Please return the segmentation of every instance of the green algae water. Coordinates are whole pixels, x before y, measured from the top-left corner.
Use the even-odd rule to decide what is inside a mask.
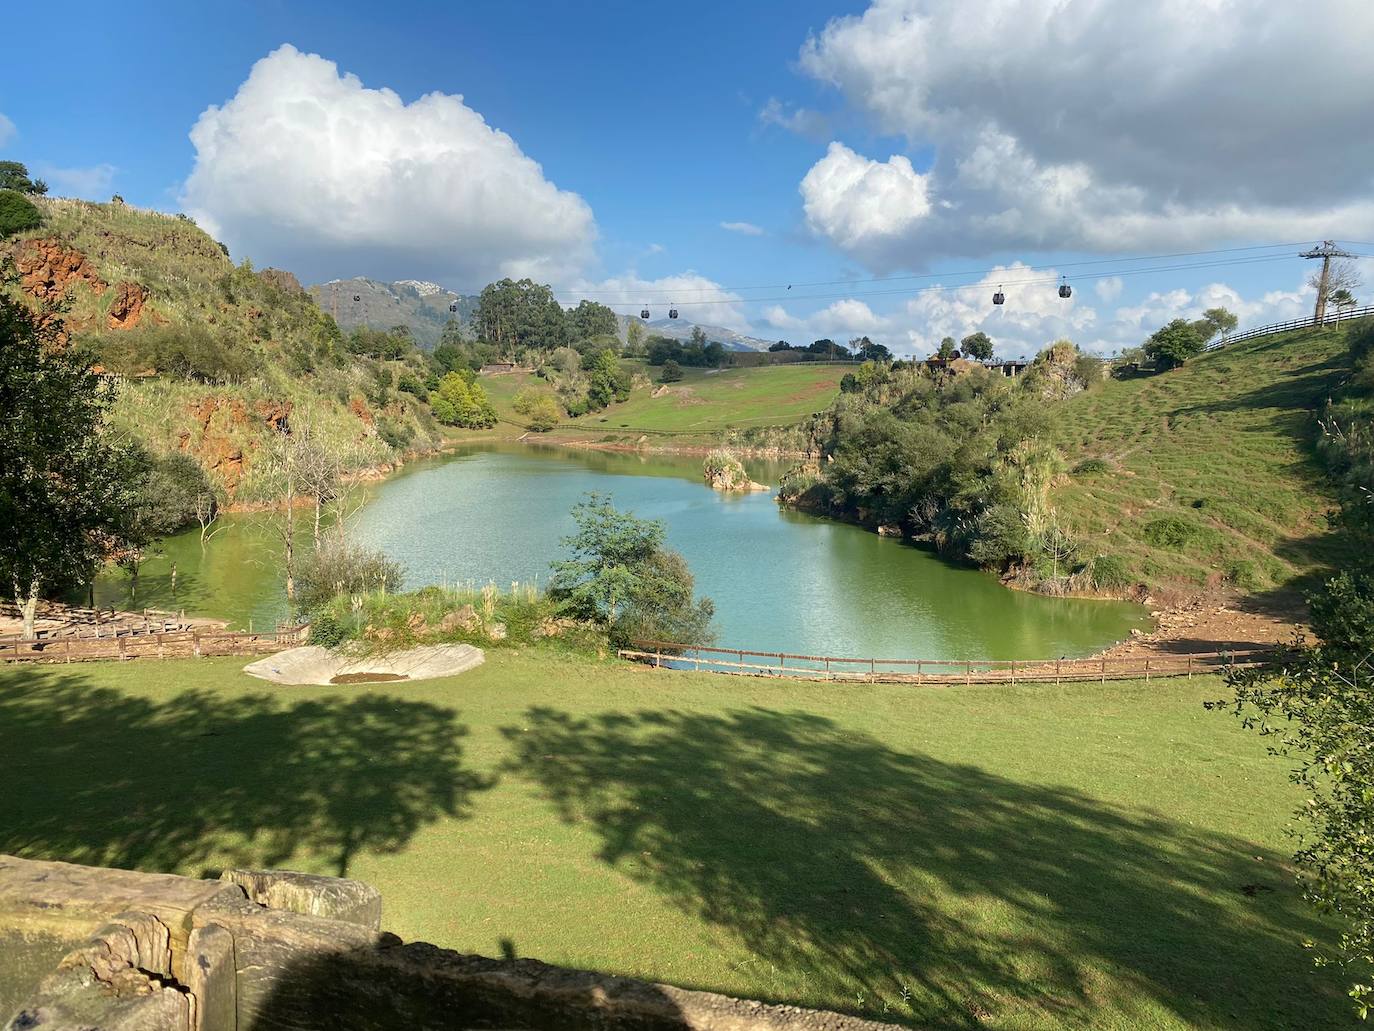
[[[665,522],[670,546],[683,553],[696,577],[698,592],[715,600],[717,643],[754,650],[888,658],[1048,658],[1089,654],[1147,624],[1144,609],[1125,603],[1044,597],[1008,590],[987,574],[948,563],[928,551],[851,526],[780,509],[771,493],[723,496],[702,484],[700,458],[612,453],[510,444],[474,446],[443,458],[416,463],[374,488],[351,530],[355,539],[383,550],[406,565],[408,588],[432,583],[547,582],[550,562],[564,552],[559,541],[574,530],[569,510],[587,491],[609,494],[617,507]],[[240,515],[227,520],[225,528],[202,550],[197,531],[167,541],[166,554],[146,562],[133,606],[178,609],[266,627],[288,612],[276,567],[277,542],[265,516]],[[101,604],[130,605],[127,578],[110,576],[96,586]],[[774,485],[786,465],[747,460],[747,471],[757,481]],[[171,561],[177,564],[177,591],[170,591]]]

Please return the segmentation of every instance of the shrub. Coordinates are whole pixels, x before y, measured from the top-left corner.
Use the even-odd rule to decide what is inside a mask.
[[[42,223],[42,215],[38,208],[19,192],[7,189],[0,191],[0,239],[22,231],[38,228]]]
[[[309,640],[311,644],[326,648],[336,647],[349,637],[350,633],[344,622],[329,611],[321,611],[313,616],[310,623]]]
[[[1132,579],[1127,562],[1121,556],[1109,555],[1100,555],[1093,559],[1090,568],[1090,577],[1094,588],[1101,590],[1120,590],[1130,586]]]
[[[1156,546],[1180,551],[1199,536],[1198,528],[1193,524],[1183,519],[1172,516],[1157,517],[1145,525],[1142,531],[1142,535],[1146,541]]]
[[[666,383],[679,382],[683,377],[682,368],[676,361],[669,359],[663,365],[660,377],[660,382]]]
[[[1089,458],[1078,463],[1072,470],[1073,475],[1086,476],[1106,473],[1111,470],[1111,465],[1106,460],[1099,458]]]
[[[297,601],[305,610],[314,611],[339,595],[397,591],[404,581],[404,569],[400,564],[379,551],[333,539],[307,555],[295,571]]]

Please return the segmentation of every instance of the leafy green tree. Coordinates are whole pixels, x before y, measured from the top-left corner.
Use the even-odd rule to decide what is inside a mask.
[[[27,167],[22,163],[10,160],[0,161],[0,190],[11,190],[21,194],[38,195],[46,194],[48,189],[47,185],[44,181],[30,177]]]
[[[521,349],[551,350],[568,342],[568,317],[549,286],[535,283],[529,279],[514,281],[508,278],[488,285],[481,292],[473,318],[479,336],[496,347],[501,354],[510,355]]]
[[[626,355],[630,357],[642,357],[645,352],[645,330],[637,319],[629,323],[627,327],[627,340],[625,348]]]
[[[526,417],[529,429],[538,432],[547,432],[556,426],[561,416],[561,409],[556,399],[546,392],[522,391],[515,395],[513,406],[516,412]]]
[[[603,409],[613,402],[628,400],[631,385],[629,375],[622,371],[616,353],[607,348],[595,356],[588,370],[589,381],[587,396],[590,407],[594,410]]]
[[[470,371],[466,371],[466,375],[462,372],[450,372],[441,379],[436,393],[431,398],[431,408],[440,423],[467,428],[489,428],[497,423],[496,413],[485,391]]]
[[[682,644],[701,644],[709,640],[709,624],[714,609],[709,599],[693,600],[693,579],[680,555],[664,548],[665,530],[661,521],[638,519],[613,507],[607,495],[589,494],[571,510],[578,532],[562,541],[572,551],[572,558],[554,562],[549,594],[576,618],[593,621],[605,628],[614,643],[623,644],[641,633],[668,634],[667,639]]]
[[[1334,308],[1335,307],[1338,313],[1347,309],[1353,308],[1357,305],[1357,300],[1349,288],[1341,287],[1331,293],[1328,299]]]
[[[893,356],[889,348],[882,344],[873,341],[866,335],[851,340],[849,346],[855,358],[864,361],[891,361]]]
[[[937,353],[937,357],[946,360],[952,359],[957,349],[955,341],[952,337],[947,336],[942,339]]]
[[[1204,344],[1219,334],[1223,336],[1233,331],[1238,324],[1238,317],[1223,307],[1214,307],[1204,312],[1202,318],[1195,320],[1192,324],[1202,338]]]
[[[577,340],[600,336],[615,336],[618,328],[615,313],[607,305],[584,299],[573,309],[567,315],[570,339]]]
[[[1167,368],[1173,368],[1181,365],[1188,359],[1202,352],[1206,341],[1196,325],[1180,318],[1173,320],[1152,335],[1145,343],[1144,350],[1147,356]]]
[[[669,359],[663,364],[660,376],[660,382],[665,383],[671,383],[680,381],[683,377],[683,371],[680,365],[676,361]]]
[[[177,452],[164,456],[153,456],[137,445],[132,445],[124,453],[124,480],[130,485],[132,497],[121,515],[121,544],[116,556],[117,563],[129,572],[136,593],[140,566],[150,547],[196,522],[207,496],[213,499],[213,490],[201,466],[188,454]]]
[[[972,359],[984,362],[988,361],[993,357],[994,349],[993,341],[983,331],[977,331],[964,337],[960,344],[960,348],[965,356]]]
[[[22,194],[13,190],[0,190],[0,240],[16,233],[38,228],[42,223],[42,215],[38,208]]]
[[[118,548],[133,489],[121,475],[128,466],[125,449],[111,439],[104,422],[114,396],[91,371],[90,355],[61,344],[61,325],[55,318],[38,316],[0,289],[0,438],[0,523],[5,529],[0,547],[0,585],[10,590],[22,613],[24,636],[32,637],[38,599],[88,582],[103,559]]]

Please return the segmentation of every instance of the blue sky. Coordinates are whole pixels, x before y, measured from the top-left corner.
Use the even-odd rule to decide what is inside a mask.
[[[1355,0],[1319,0],[1302,14],[1236,0],[1208,5],[1154,4],[1150,10],[1079,0],[874,0],[870,3],[640,5],[636,4],[185,4],[67,5],[60,46],[16,49],[0,69],[0,152],[47,175],[54,192],[190,212],[242,257],[296,269],[308,282],[346,275],[431,279],[465,292],[500,274],[530,274],[553,283],[568,301],[587,293],[626,309],[676,302],[688,317],[791,340],[869,333],[908,353],[982,327],[1013,354],[1064,335],[1102,350],[1131,344],[1171,316],[1222,302],[1253,324],[1296,315],[1309,305],[1299,259],[1132,274],[1151,262],[1089,265],[1098,260],[1321,239],[1374,240],[1374,144],[1348,128],[1374,105],[1373,7]],[[1017,261],[1081,275],[1070,305]],[[1328,70],[1328,81],[1295,82],[1280,69],[1303,65],[1305,49]],[[50,15],[29,7],[18,16],[29,39],[51,36]],[[1009,280],[1007,310],[991,309],[990,283]],[[1214,262],[1291,253],[1283,248],[1210,256]],[[1292,140],[1293,163],[1274,157],[1274,139]],[[1328,158],[1320,172],[1298,159],[1314,149]],[[1335,40],[1318,27],[1324,20],[1350,29]],[[1204,255],[1152,264],[1202,263]]]

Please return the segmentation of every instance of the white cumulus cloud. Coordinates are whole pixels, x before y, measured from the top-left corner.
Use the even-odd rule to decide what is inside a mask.
[[[905,137],[913,149],[932,155],[924,195],[937,200],[926,218],[880,217],[894,209],[885,183],[859,180],[847,190],[846,208],[873,211],[860,233],[849,219],[809,218],[813,227],[874,268],[915,264],[934,254],[971,255],[1012,248],[1106,251],[1204,245],[1244,238],[1295,240],[1341,235],[1364,238],[1374,227],[1374,135],[1353,130],[1374,108],[1374,76],[1368,75],[1367,42],[1374,34],[1374,7],[1365,0],[1314,0],[1302,5],[1173,0],[1136,4],[1086,0],[874,0],[863,14],[836,18],[801,48],[801,68],[835,89],[881,132]],[[809,201],[812,177],[836,165],[834,145],[802,182],[803,199]],[[848,151],[844,165],[861,168],[869,160]]]
[[[0,111],[0,145],[6,144],[16,133],[16,128],[13,122]]]
[[[1099,280],[1094,288],[1099,298],[1106,302],[1111,302],[1121,295],[1123,287],[1123,279],[1118,276],[1111,276]]]
[[[723,221],[719,223],[721,229],[745,235],[754,236],[762,236],[765,232],[762,228],[752,223],[741,221]]]
[[[866,302],[853,298],[845,298],[832,303],[824,309],[804,317],[795,316],[778,304],[763,308],[763,317],[770,325],[783,330],[804,330],[810,337],[829,337],[844,343],[854,336],[875,334],[889,328],[889,320],[875,313]]]
[[[231,100],[203,111],[190,134],[197,155],[181,199],[183,207],[239,253],[296,270],[308,278],[341,273],[443,280],[462,289],[503,274],[555,279],[576,272],[588,261],[596,230],[591,209],[579,195],[557,188],[509,135],[490,126],[458,96],[434,92],[407,104],[391,89],[372,89],[325,58],[284,45],[256,63]]]
[[[700,324],[724,327],[748,333],[750,324],[739,296],[712,280],[691,270],[654,279],[644,279],[633,271],[595,281],[582,279],[558,293],[565,304],[573,304],[584,297],[606,304],[621,313],[637,314],[641,307],[649,307],[653,319],[666,317],[671,304],[680,308],[681,317]]]
[[[832,141],[825,156],[808,171],[800,186],[808,226],[850,251],[880,253],[894,245],[900,246],[931,210],[926,177],[916,172],[908,158],[895,154],[886,163],[868,159],[840,143]]]

